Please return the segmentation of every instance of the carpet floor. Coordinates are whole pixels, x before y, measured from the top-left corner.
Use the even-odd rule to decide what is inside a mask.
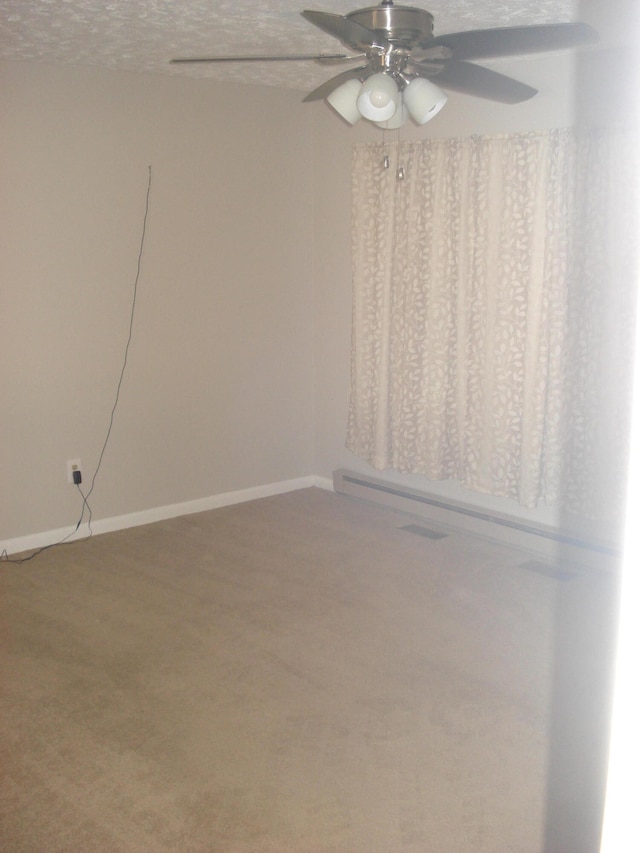
[[[598,849],[605,752],[612,579],[586,570],[556,574],[515,549],[456,533],[434,539],[414,518],[314,488],[109,534],[50,550],[21,565],[0,563],[0,723],[2,727],[0,847],[4,851],[107,851],[275,853],[419,853],[589,853]]]

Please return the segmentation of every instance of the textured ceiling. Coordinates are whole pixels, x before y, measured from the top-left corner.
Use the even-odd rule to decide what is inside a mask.
[[[320,53],[343,50],[339,43],[303,19],[300,14],[306,7],[343,15],[368,4],[342,0],[270,0],[85,0],[0,0],[0,59],[93,66],[135,72],[148,72],[221,79],[310,90],[333,74],[315,62],[239,63],[219,65],[173,66],[168,63],[171,57],[246,53]],[[514,3],[494,0],[407,0],[406,5],[416,5],[429,10],[435,17],[435,34],[474,29],[576,20],[578,3],[571,0],[533,0]]]

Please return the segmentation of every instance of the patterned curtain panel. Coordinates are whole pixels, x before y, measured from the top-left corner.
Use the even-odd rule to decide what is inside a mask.
[[[585,518],[618,513],[624,495],[638,251],[638,138],[631,132],[559,130],[505,136],[437,139],[399,145],[363,144],[354,146],[352,176],[353,279],[354,283],[351,393],[347,447],[375,468],[422,474],[433,479],[451,478],[476,491],[515,499],[524,506],[559,503]],[[390,169],[383,168],[383,156],[390,156]],[[404,169],[405,180],[395,177],[399,166]]]

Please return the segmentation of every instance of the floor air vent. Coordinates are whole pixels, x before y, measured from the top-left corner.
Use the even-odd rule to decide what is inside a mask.
[[[556,580],[565,581],[571,580],[578,577],[578,573],[568,570],[536,560],[531,560],[518,564],[520,568],[540,574]]]
[[[416,524],[411,524],[400,527],[400,529],[429,539],[436,540],[447,537],[447,534],[429,529]]]

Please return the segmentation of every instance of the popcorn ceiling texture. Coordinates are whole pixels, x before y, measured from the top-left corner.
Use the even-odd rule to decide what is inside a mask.
[[[100,67],[133,72],[147,72],[220,79],[305,90],[310,90],[340,70],[340,66],[321,66],[313,62],[245,63],[218,65],[173,66],[168,63],[172,57],[185,56],[263,53],[319,53],[343,50],[339,42],[307,22],[300,14],[306,7],[344,15],[369,3],[350,0],[197,0],[41,0],[0,0],[0,59]],[[463,30],[569,21],[576,19],[578,3],[571,0],[539,0],[517,3],[494,0],[429,0],[423,2],[407,0],[406,5],[418,5],[434,14],[436,35]]]

